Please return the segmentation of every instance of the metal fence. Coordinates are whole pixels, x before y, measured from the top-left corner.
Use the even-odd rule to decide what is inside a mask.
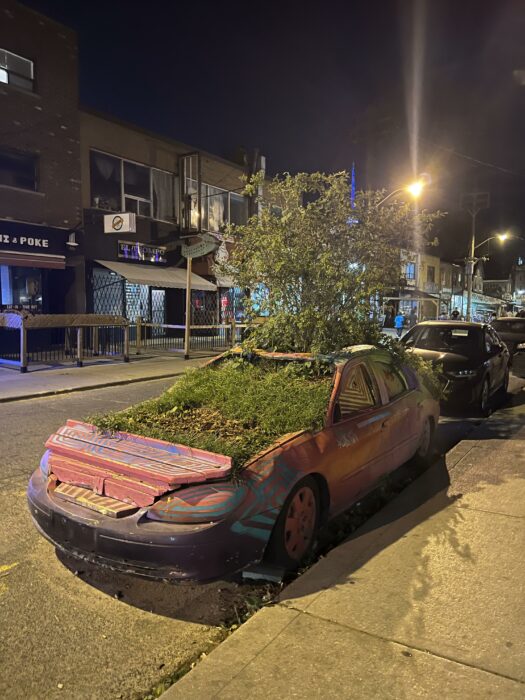
[[[81,367],[86,360],[96,358],[117,358],[129,361],[129,327],[125,325],[91,325],[41,328],[28,328],[23,325],[18,328],[0,326],[0,364],[16,367],[22,372],[26,372],[30,364],[48,364],[53,365],[72,362]]]
[[[185,325],[175,325],[145,322],[139,321],[130,327],[131,351],[140,354],[145,352],[174,353],[184,354],[188,356],[190,352],[207,353],[221,352],[241,342],[246,332],[247,324],[190,325],[189,346],[185,348]]]
[[[225,324],[191,325],[186,337],[186,326],[144,322],[138,318],[136,324],[101,325],[84,323],[80,325],[45,327],[27,327],[23,324],[18,327],[0,326],[0,364],[17,367],[24,373],[31,364],[46,364],[55,365],[71,362],[81,367],[86,360],[105,358],[129,360],[130,352],[136,354],[179,354],[187,358],[192,354],[212,354],[224,351],[243,341],[247,328],[246,324]]]

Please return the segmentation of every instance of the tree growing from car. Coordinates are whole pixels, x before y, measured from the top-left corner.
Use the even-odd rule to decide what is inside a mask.
[[[413,205],[393,199],[383,206],[378,206],[384,195],[382,191],[359,192],[351,203],[348,172],[331,174],[318,173],[276,176],[265,188],[264,198],[259,201],[259,213],[243,225],[231,227],[228,232],[235,244],[223,271],[233,277],[236,286],[250,290],[246,311],[250,320],[266,315],[265,323],[253,326],[251,340],[255,346],[282,351],[333,351],[352,344],[377,341],[377,331],[371,320],[382,296],[399,286],[400,268],[400,248],[416,249],[426,244],[434,223],[442,214],[414,210]],[[247,183],[247,194],[255,194],[261,181],[256,178]]]

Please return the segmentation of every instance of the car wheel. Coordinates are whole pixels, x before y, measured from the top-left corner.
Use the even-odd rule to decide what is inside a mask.
[[[426,418],[421,434],[418,448],[414,456],[414,461],[419,465],[424,466],[428,465],[432,458],[434,453],[434,427],[431,418]]]
[[[271,563],[281,566],[289,570],[296,570],[313,550],[320,519],[320,503],[319,490],[314,477],[309,476],[297,483],[288,496],[279,515],[267,549],[265,559]]]
[[[483,416],[488,416],[490,412],[490,395],[489,378],[484,378],[479,400],[479,410]]]

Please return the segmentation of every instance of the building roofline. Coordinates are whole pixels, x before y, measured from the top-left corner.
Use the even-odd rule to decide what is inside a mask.
[[[16,0],[15,4],[27,11],[32,13],[43,19],[48,21],[53,24],[75,35],[75,40],[78,45],[78,33],[76,29],[45,14],[27,5],[23,2]]]
[[[234,168],[244,171],[244,167],[239,163],[211,153],[203,149],[193,146],[187,144],[165,135],[150,130],[109,114],[81,105],[79,108],[80,115],[85,114],[89,116],[93,116],[136,132],[164,142],[168,144],[180,147],[188,151],[188,153],[197,151],[204,156]]]

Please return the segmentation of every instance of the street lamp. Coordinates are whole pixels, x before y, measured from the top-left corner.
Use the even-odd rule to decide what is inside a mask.
[[[401,187],[396,189],[383,198],[376,206],[377,209],[394,196],[402,192],[406,192],[411,195],[414,199],[418,199],[427,185],[430,184],[431,179],[429,175],[424,173],[419,176],[418,180],[415,181],[406,186]]]
[[[466,320],[471,321],[472,292],[474,271],[476,263],[478,262],[480,258],[475,257],[475,250],[488,242],[497,238],[502,243],[513,235],[506,232],[493,235],[478,244],[475,244],[475,233],[473,232],[471,240],[471,246],[470,255],[466,262],[467,288],[467,299]],[[473,217],[473,223],[475,218]]]

